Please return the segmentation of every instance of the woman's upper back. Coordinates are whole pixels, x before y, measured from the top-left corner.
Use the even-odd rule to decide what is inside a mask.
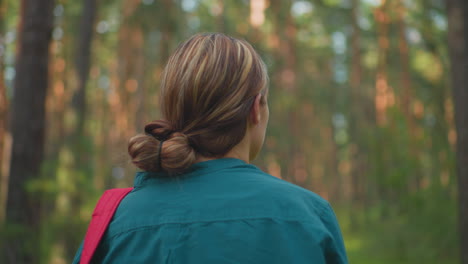
[[[312,263],[347,263],[342,239],[334,214],[327,202],[315,194],[311,192],[264,173],[255,167],[237,159],[218,159],[195,164],[189,172],[177,178],[169,178],[153,173],[139,172],[135,180],[135,188],[121,203],[93,259],[95,263]]]

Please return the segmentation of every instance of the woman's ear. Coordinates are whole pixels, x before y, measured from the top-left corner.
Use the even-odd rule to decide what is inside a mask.
[[[250,111],[250,121],[255,125],[259,123],[261,119],[261,104],[262,94],[258,93],[260,94],[257,94],[254,100],[252,107]]]

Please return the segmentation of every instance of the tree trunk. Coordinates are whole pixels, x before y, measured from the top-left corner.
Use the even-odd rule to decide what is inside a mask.
[[[82,135],[84,131],[84,125],[86,116],[86,84],[89,76],[91,52],[91,45],[93,36],[95,19],[96,17],[96,0],[83,0],[83,9],[80,24],[80,33],[78,41],[78,45],[76,55],[76,68],[78,79],[78,87],[75,96],[75,109],[78,119],[76,130],[78,135]]]
[[[360,45],[361,39],[360,29],[358,23],[359,12],[358,14],[359,0],[352,0],[351,21],[352,30],[351,43],[351,61],[350,70],[351,74],[350,79],[350,115],[349,119],[350,133],[352,145],[351,156],[352,163],[351,170],[351,189],[352,187],[351,197],[354,205],[361,206],[364,199],[364,190],[363,186],[364,182],[362,178],[364,174],[364,167],[363,154],[364,148],[362,142],[362,136],[360,132],[363,128],[364,119],[362,106],[363,96],[362,74],[361,51]],[[351,213],[351,222],[354,226],[356,222],[355,214]]]
[[[468,80],[468,9],[468,3],[463,0],[447,0],[448,34],[448,40],[451,63],[451,74],[452,88],[455,112],[455,124],[457,133],[456,154],[458,181],[459,219],[459,224],[461,263],[468,264],[468,192],[466,192],[468,185],[468,108],[467,101],[468,103],[468,90],[467,86]]]
[[[6,134],[7,129],[8,103],[6,95],[6,90],[4,76],[4,65],[3,63],[6,46],[4,42],[4,37],[0,37],[0,223],[3,222],[5,215],[5,209],[6,195],[8,191],[7,184],[8,186],[8,180],[7,175],[4,174],[3,169],[4,153]],[[4,36],[4,26],[6,5],[5,0],[0,0],[0,36]]]
[[[296,69],[297,65],[296,44],[296,25],[290,11],[291,9],[292,1],[282,1],[276,0],[270,2],[270,7],[273,12],[273,22],[275,38],[277,39],[278,43],[276,48],[278,49],[275,58],[278,67],[275,74],[279,76],[279,86],[284,89],[281,93],[295,101],[297,97],[297,82]],[[295,161],[299,160],[302,153],[299,144],[296,139],[299,138],[299,117],[295,107],[295,103],[292,103],[285,109],[288,122],[288,135],[290,143],[285,155]],[[289,164],[285,166],[286,172],[286,179],[296,182],[295,175],[298,170],[304,169],[300,162],[296,163],[292,161],[292,164],[298,164],[298,166]]]
[[[410,139],[408,147],[410,157],[418,157],[418,150],[415,144],[417,140],[415,136],[417,129],[414,117],[410,107],[413,100],[413,93],[410,68],[410,57],[408,41],[406,35],[407,26],[405,22],[405,17],[408,12],[403,0],[399,0],[397,3],[397,15],[396,20],[398,27],[398,32],[399,40],[398,42],[400,62],[400,87],[401,105],[402,111],[405,116],[407,125],[408,136]],[[413,172],[412,180],[409,184],[408,188],[420,189],[422,179],[419,172]]]
[[[378,60],[375,87],[375,97],[374,101],[375,107],[375,119],[377,126],[384,127],[388,125],[387,109],[391,106],[392,92],[388,79],[388,68],[390,39],[389,38],[389,28],[390,24],[389,5],[390,1],[382,0],[380,5],[374,11],[374,16],[376,21],[377,31],[378,53]],[[383,199],[388,199],[390,190],[385,186],[387,179],[385,174],[379,171],[376,180],[376,188],[378,196]],[[384,161],[386,153],[380,149],[378,149],[376,155],[377,164],[373,165],[380,167]],[[382,135],[377,132],[377,140],[382,140]],[[382,211],[382,215],[387,212]],[[378,148],[382,148],[382,146],[378,146]]]
[[[37,198],[33,198],[30,192],[26,190],[27,183],[40,175],[40,168],[43,157],[45,122],[45,101],[48,82],[49,47],[51,36],[53,16],[52,17],[53,0],[23,0],[21,4],[21,19],[19,28],[18,51],[16,61],[16,75],[14,83],[14,92],[12,116],[11,120],[13,140],[6,219],[8,224],[18,225],[24,231],[11,237],[5,249],[8,253],[8,263],[36,263],[39,258],[37,250],[39,246],[37,239],[39,234],[40,212],[40,205]]]
[[[408,43],[406,37],[406,29],[405,16],[407,11],[405,6],[403,0],[399,0],[397,4],[397,9],[398,13],[397,16],[398,30],[399,40],[399,52],[401,69],[400,70],[400,81],[402,101],[401,103],[403,112],[405,115],[408,121],[410,131],[414,131],[414,121],[411,112],[411,104],[412,98],[411,81],[409,59],[409,50]]]
[[[67,133],[65,143],[63,146],[65,148],[69,147],[74,154],[73,161],[69,164],[74,173],[71,174],[72,177],[66,181],[59,177],[56,178],[59,190],[56,197],[56,203],[55,214],[63,218],[66,218],[79,210],[84,198],[83,194],[78,191],[74,191],[66,190],[66,184],[72,184],[77,187],[77,190],[86,189],[83,179],[79,181],[81,173],[91,180],[93,174],[91,169],[91,156],[89,153],[89,145],[85,127],[87,116],[87,109],[88,104],[86,88],[89,77],[91,57],[91,49],[97,10],[97,5],[96,0],[82,0],[82,5],[81,16],[79,19],[79,35],[75,38],[77,43],[75,53],[75,71],[77,80],[72,103],[72,109],[76,117],[76,122],[72,123],[70,129],[71,133]],[[66,232],[66,228],[78,227],[72,223],[66,226],[62,226],[62,232],[59,233],[53,247],[57,249],[58,256],[67,259],[73,257],[76,249],[76,234],[68,232]]]
[[[80,33],[77,39],[78,43],[77,48],[75,53],[76,59],[75,61],[77,78],[77,89],[74,94],[73,107],[78,121],[72,127],[72,133],[67,136],[66,143],[70,145],[74,153],[77,153],[74,158],[73,168],[74,167],[76,171],[82,171],[86,175],[90,175],[90,156],[84,154],[89,151],[85,133],[85,125],[87,108],[86,89],[86,85],[89,77],[91,53],[91,47],[96,16],[96,0],[83,0],[82,15],[80,19]],[[64,193],[64,196],[74,196],[73,208],[77,206],[81,203],[81,193]]]
[[[387,70],[389,51],[390,40],[389,39],[389,29],[390,17],[388,13],[388,0],[382,0],[380,6],[376,8],[374,14],[377,26],[378,48],[378,61],[376,81],[375,87],[376,89],[375,101],[376,117],[377,123],[380,125],[387,125],[387,108],[391,105],[390,98],[391,90],[388,81],[388,74]]]

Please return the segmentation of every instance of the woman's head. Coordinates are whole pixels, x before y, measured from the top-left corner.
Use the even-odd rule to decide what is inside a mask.
[[[143,170],[152,171],[182,172],[193,164],[199,156],[210,158],[221,158],[244,138],[248,125],[248,119],[256,98],[262,105],[266,105],[266,99],[268,78],[266,68],[262,60],[252,47],[246,41],[240,40],[217,33],[196,35],[180,45],[170,58],[164,71],[162,77],[160,98],[163,118],[146,125],[145,129],[146,135],[137,135],[130,140],[128,150],[134,164]],[[159,150],[161,140],[163,142],[161,150]]]

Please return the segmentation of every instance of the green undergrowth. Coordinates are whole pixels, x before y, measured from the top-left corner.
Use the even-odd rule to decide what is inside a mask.
[[[455,204],[448,199],[433,199],[429,202],[420,197],[415,197],[413,201],[406,201],[405,207],[392,208],[380,206],[364,209],[359,209],[342,206],[334,206],[342,230],[350,263],[368,264],[416,264],[420,263],[431,264],[453,264],[458,263],[458,239]]]

